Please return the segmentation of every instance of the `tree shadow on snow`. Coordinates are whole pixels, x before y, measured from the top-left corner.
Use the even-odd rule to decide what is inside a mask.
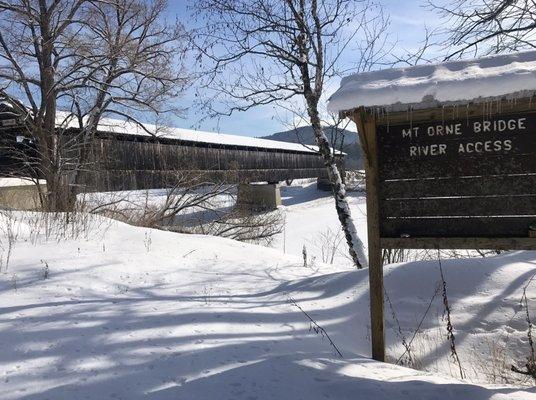
[[[189,295],[172,294],[188,283],[166,286],[152,285],[113,296],[50,301],[0,308],[0,365],[6,368],[0,379],[6,384],[2,396],[8,399],[42,400],[105,399],[186,399],[190,400],[217,399],[370,399],[460,399],[483,400],[495,395],[514,395],[517,389],[487,389],[466,384],[435,383],[425,377],[421,380],[415,377],[416,372],[357,358],[356,354],[369,354],[367,271],[351,271],[276,283],[272,289],[230,294],[220,292]],[[386,285],[392,298],[407,297],[414,287],[437,282],[437,272],[429,265],[414,263],[387,271]],[[327,341],[309,330],[309,322],[302,312],[288,302],[292,296],[307,312],[325,328],[347,358],[339,360]],[[478,288],[487,275],[480,272],[449,283],[454,308],[465,290]],[[501,296],[510,296],[522,289],[528,273],[508,284]],[[511,260],[508,254],[490,261],[487,272],[491,273]],[[484,318],[502,305],[489,301],[473,319]],[[447,277],[468,272],[461,267],[452,268],[446,260],[444,266]],[[465,325],[456,326],[461,332],[458,336],[462,342],[472,320]],[[427,355],[430,360],[448,351],[446,347]],[[396,340],[392,329],[387,336],[390,343]],[[532,388],[522,395],[536,396]],[[397,309],[403,310],[404,304],[397,304]]]

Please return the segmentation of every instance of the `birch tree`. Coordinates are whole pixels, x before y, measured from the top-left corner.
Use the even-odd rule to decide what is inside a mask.
[[[331,183],[338,217],[344,232],[350,255],[356,267],[360,268],[367,265],[365,254],[352,217],[344,184],[322,127],[319,105],[325,90],[326,81],[341,71],[342,57],[346,50],[355,50],[352,62],[346,71],[367,68],[380,50],[387,22],[379,8],[370,1],[336,0],[199,0],[192,3],[194,13],[202,27],[197,30],[195,43],[200,53],[199,59],[203,62],[206,69],[204,90],[211,94],[203,104],[212,116],[248,110],[257,107],[262,112],[262,106],[272,105],[288,108],[289,101],[296,100],[304,106]]]

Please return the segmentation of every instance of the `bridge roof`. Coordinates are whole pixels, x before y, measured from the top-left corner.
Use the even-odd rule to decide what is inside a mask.
[[[340,87],[330,98],[328,109],[334,112],[348,111],[360,107],[381,108],[392,112],[436,107],[443,105],[457,105],[487,102],[502,99],[513,99],[533,96],[536,91],[536,50],[467,60],[453,61],[435,64],[427,64],[403,68],[387,69],[350,75],[342,80]]]
[[[236,135],[165,126],[158,126],[154,124],[142,123],[143,127],[139,124],[135,122],[111,118],[102,118],[97,129],[101,132],[120,135],[137,136],[148,138],[155,137],[170,140],[175,140],[187,143],[199,143],[224,147],[240,147],[275,150],[279,150],[303,153],[318,153],[318,147],[313,145],[309,145]],[[63,111],[57,112],[56,124],[58,128],[69,129],[78,129],[78,123],[76,117],[71,113]],[[5,102],[0,102],[0,114],[11,113],[12,106]],[[337,154],[345,155],[344,152],[337,151]]]
[[[163,126],[159,126],[152,124],[143,124],[143,128],[137,123],[118,119],[108,118],[102,118],[98,127],[99,131],[115,134],[162,138],[192,143],[201,143],[219,146],[233,146],[264,149],[279,150],[306,153],[314,153],[318,152],[318,147],[314,146],[251,137],[194,130],[181,128]],[[58,127],[67,128],[78,128],[77,120],[69,113],[64,112],[58,114],[57,123]]]

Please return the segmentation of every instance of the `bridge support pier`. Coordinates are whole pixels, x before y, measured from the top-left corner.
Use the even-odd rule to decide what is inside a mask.
[[[332,191],[332,186],[330,180],[327,178],[323,178],[319,177],[318,179],[317,177],[317,188],[318,190],[327,191]]]
[[[244,206],[253,210],[273,210],[282,204],[279,183],[273,183],[272,182],[265,184],[249,184],[245,183],[239,184],[238,188],[237,205]]]
[[[17,186],[8,186],[0,187],[0,208],[7,207],[5,208],[16,210],[28,210],[33,211],[42,209],[39,196],[39,192],[36,186],[32,183],[30,184],[25,184]],[[41,189],[46,192],[46,184],[40,184]]]

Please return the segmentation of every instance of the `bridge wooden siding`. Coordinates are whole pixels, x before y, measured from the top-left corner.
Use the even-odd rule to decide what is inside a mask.
[[[281,148],[266,146],[266,140],[251,141],[246,145],[224,142],[212,141],[212,135],[206,136],[207,142],[182,139],[168,136],[160,137],[144,134],[134,134],[127,130],[121,133],[99,130],[91,147],[92,156],[81,175],[81,191],[100,191],[131,190],[172,187],[187,174],[202,175],[207,182],[227,182],[231,184],[254,182],[280,182],[286,180],[306,178],[327,178],[326,168],[320,155],[309,149],[282,143]],[[4,105],[0,103],[0,174],[28,174],[29,170],[19,161],[10,155],[10,149],[18,148],[18,152],[31,153],[36,162],[38,157],[32,145],[20,145],[15,138],[19,135],[27,137],[26,129],[19,119]],[[73,135],[79,134],[78,129],[68,128],[61,136],[67,140]],[[78,150],[72,148],[63,152],[66,159],[77,157]],[[342,167],[343,157],[338,155],[338,162]]]
[[[136,190],[174,186],[186,174],[202,175],[204,180],[211,182],[227,182],[231,184],[250,182],[278,182],[286,180],[309,178],[327,178],[327,173],[322,158],[315,152],[301,151],[197,142],[190,142],[173,139],[129,135],[105,134],[100,133],[92,147],[93,158],[82,175],[83,190],[90,191]],[[338,160],[342,165],[342,156]]]

